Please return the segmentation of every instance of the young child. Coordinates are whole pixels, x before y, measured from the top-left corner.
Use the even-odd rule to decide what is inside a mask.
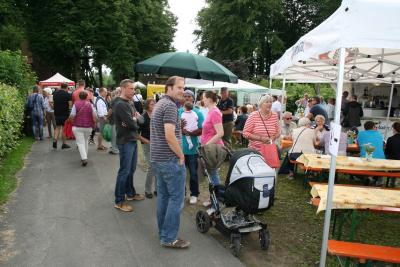
[[[184,128],[186,130],[191,132],[197,130],[198,128],[198,118],[197,114],[193,111],[193,104],[189,102],[186,102],[184,105],[185,110],[182,114],[180,119],[185,120],[186,124]],[[193,148],[193,144],[191,138],[192,137],[187,135],[185,136],[188,144],[189,149],[191,149]]]

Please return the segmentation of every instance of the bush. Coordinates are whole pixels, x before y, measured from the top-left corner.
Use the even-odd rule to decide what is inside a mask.
[[[8,152],[13,149],[17,145],[21,135],[21,125],[23,121],[24,113],[24,108],[25,98],[21,96],[17,88],[12,86],[7,85],[0,83],[0,159]]]
[[[36,77],[30,66],[27,62],[26,57],[23,56],[20,51],[14,52],[7,50],[5,51],[0,51],[0,82],[6,84],[17,87],[19,92],[20,96],[26,97],[29,91],[35,83]]]

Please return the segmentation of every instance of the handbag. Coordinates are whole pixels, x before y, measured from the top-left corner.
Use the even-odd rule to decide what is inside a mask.
[[[262,143],[260,147],[260,152],[263,156],[267,164],[272,168],[277,168],[280,166],[280,162],[278,152],[277,145],[272,143],[270,144],[266,144]],[[261,112],[258,112],[261,119],[267,132],[268,137],[271,138],[271,137],[267,128],[264,122],[260,113]]]
[[[292,147],[289,151],[287,151],[284,159],[282,163],[281,167],[278,172],[278,174],[288,174],[290,170],[289,167],[290,162],[291,160],[295,160],[303,153],[289,153],[289,152],[290,150],[294,151],[293,150],[296,145],[299,138],[306,128],[304,128],[299,134],[296,139]]]

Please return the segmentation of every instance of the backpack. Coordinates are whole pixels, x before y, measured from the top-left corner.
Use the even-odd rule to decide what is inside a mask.
[[[26,107],[27,113],[30,114],[34,109],[35,104],[38,96],[38,95],[37,93],[34,97],[34,99],[31,103],[29,100],[30,99],[28,99]]]

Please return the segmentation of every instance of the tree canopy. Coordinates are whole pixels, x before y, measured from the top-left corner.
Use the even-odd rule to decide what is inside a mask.
[[[304,34],[316,26],[330,15],[340,4],[339,0],[332,1],[328,0],[234,0],[230,1],[220,0],[206,0],[207,6],[198,13],[197,20],[199,27],[194,33],[197,37],[199,52],[206,52],[208,56],[219,61],[228,61],[246,60],[251,77],[268,75],[270,66],[285,50],[291,46]]]
[[[172,43],[176,25],[176,17],[170,12],[167,0],[116,0],[112,1],[98,0],[0,0],[0,49],[7,49],[16,50],[21,48],[21,42],[25,40],[32,55],[34,68],[40,78],[46,78],[57,71],[61,72],[68,77],[74,79],[89,77],[90,81],[94,82],[92,67],[97,67],[102,74],[101,66],[104,64],[111,68],[115,80],[133,76],[133,65],[138,61],[158,53],[173,50]]]

